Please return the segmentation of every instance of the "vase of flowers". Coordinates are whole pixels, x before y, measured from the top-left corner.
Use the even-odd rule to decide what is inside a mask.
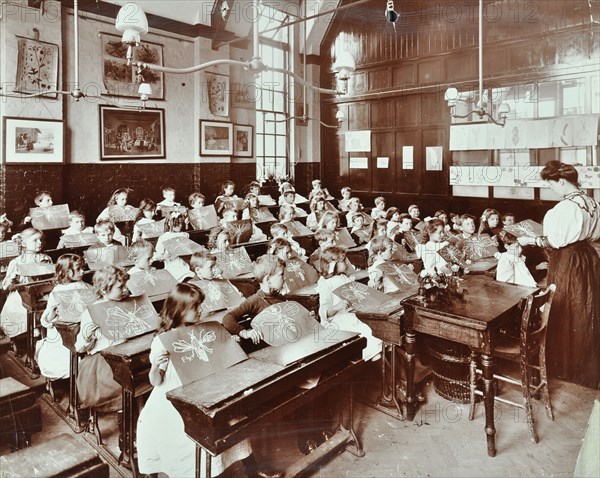
[[[436,267],[428,269],[423,269],[418,276],[419,286],[418,294],[431,300],[435,300],[440,292],[446,292],[454,293],[458,292],[460,277],[470,271],[460,264],[454,263],[448,263],[441,267]]]

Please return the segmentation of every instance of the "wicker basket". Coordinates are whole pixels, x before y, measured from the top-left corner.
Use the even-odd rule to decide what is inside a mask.
[[[437,338],[430,338],[427,342],[427,351],[431,358],[431,364],[434,375],[434,388],[437,394],[448,400],[458,403],[466,404],[470,402],[469,375],[469,371],[470,353],[469,348],[461,344]]]

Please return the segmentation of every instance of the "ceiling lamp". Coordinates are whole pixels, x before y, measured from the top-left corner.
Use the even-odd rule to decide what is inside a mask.
[[[127,56],[128,66],[133,58],[133,48],[139,46],[141,41],[140,35],[148,33],[148,22],[145,13],[139,6],[132,2],[128,2],[120,9],[116,17],[115,26],[118,31],[122,33],[122,43],[128,46]]]
[[[249,17],[254,19],[253,30],[253,58],[249,61],[242,61],[227,59],[219,59],[186,68],[171,68],[158,65],[140,62],[134,62],[138,69],[138,74],[142,74],[145,69],[170,74],[185,74],[203,70],[214,66],[223,64],[241,67],[257,76],[264,71],[278,72],[291,77],[299,83],[313,90],[323,94],[340,95],[346,94],[348,81],[350,74],[355,68],[355,62],[349,52],[343,52],[335,63],[340,65],[338,69],[338,79],[342,81],[343,85],[342,89],[328,89],[317,86],[307,81],[299,75],[287,69],[272,67],[265,64],[260,56],[259,43],[258,19],[260,14],[258,6],[258,0],[252,0],[252,10]],[[122,42],[128,46],[128,63],[131,64],[133,57],[133,52],[129,53],[134,47],[139,45],[139,34],[147,32],[147,21],[140,7],[132,3],[128,3],[122,7],[117,16],[116,26],[118,30],[123,32]],[[133,15],[134,21],[130,20],[129,15]]]
[[[510,106],[504,102],[500,104],[497,112],[500,120],[495,119],[492,114],[485,110],[483,106],[483,16],[483,0],[479,0],[479,18],[478,55],[479,77],[479,98],[477,103],[475,109],[464,115],[455,114],[455,108],[457,103],[460,99],[460,93],[458,89],[454,87],[449,87],[445,93],[444,98],[451,110],[451,114],[452,118],[466,119],[475,112],[481,120],[486,117],[495,124],[501,126],[505,126],[507,117],[510,112]]]

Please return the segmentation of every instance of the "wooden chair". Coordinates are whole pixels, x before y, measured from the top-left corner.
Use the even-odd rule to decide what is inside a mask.
[[[556,287],[553,283],[544,291],[536,295],[530,295],[523,298],[521,305],[522,309],[519,337],[512,337],[507,334],[498,344],[492,352],[493,357],[519,364],[520,378],[494,374],[496,380],[507,382],[521,387],[523,398],[523,403],[514,402],[505,398],[496,396],[495,400],[515,406],[525,410],[531,439],[535,444],[539,441],[534,427],[531,400],[543,390],[543,399],[547,416],[552,420],[554,419],[552,411],[548,387],[548,379],[546,367],[546,336],[548,319]],[[476,382],[477,374],[481,375],[481,370],[477,369],[475,358],[472,356],[470,368],[470,420],[473,420],[475,411],[475,395],[484,395],[481,391],[476,389]],[[539,382],[537,377],[539,372]]]

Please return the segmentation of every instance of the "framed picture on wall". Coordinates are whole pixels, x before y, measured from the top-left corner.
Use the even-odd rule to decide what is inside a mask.
[[[134,63],[139,62],[163,66],[163,45],[145,41],[135,48],[132,65],[127,65],[127,46],[121,42],[121,37],[106,33],[100,33],[101,45],[101,56],[103,75],[103,82],[106,94],[124,97],[138,97],[137,68]],[[164,73],[146,69],[143,73],[143,80],[152,87],[152,94],[149,99],[164,99]]]
[[[199,150],[201,156],[211,156],[220,155],[231,156],[233,153],[233,127],[232,123],[200,120],[200,146]]]
[[[253,157],[253,127],[250,125],[234,125],[233,131],[234,145],[234,156],[243,157]]]
[[[17,37],[17,63],[16,78],[14,92],[29,94],[40,93],[44,91],[52,91],[57,89],[58,78],[59,49],[58,45],[21,37]],[[57,98],[57,93],[43,94],[42,97]]]
[[[229,117],[229,77],[218,73],[207,72],[206,74],[209,109],[211,113],[216,116],[225,117]]]
[[[100,160],[157,159],[162,159],[166,157],[165,133],[165,118],[164,109],[145,109],[141,111],[124,109],[100,104],[99,108],[100,128]]]
[[[25,119],[21,117],[4,117],[3,133],[3,162],[8,163],[26,163],[30,164],[37,163],[63,163],[63,124],[62,120],[44,119]]]

